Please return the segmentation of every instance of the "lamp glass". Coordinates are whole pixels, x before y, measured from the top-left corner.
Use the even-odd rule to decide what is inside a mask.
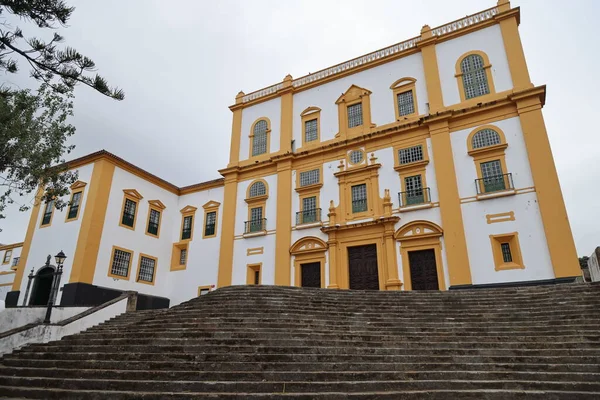
[[[62,250],[55,256],[55,260],[57,264],[58,265],[62,265],[67,257],[63,252]]]

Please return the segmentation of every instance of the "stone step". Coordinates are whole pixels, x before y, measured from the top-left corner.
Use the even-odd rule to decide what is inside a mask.
[[[148,380],[223,381],[314,381],[368,381],[417,379],[418,380],[520,380],[586,382],[600,382],[600,373],[572,372],[544,372],[500,371],[458,371],[454,370],[422,371],[337,371],[333,372],[313,371],[305,371],[300,373],[296,371],[211,371],[179,370],[173,371],[151,370],[127,370],[40,368],[6,367],[0,366],[0,375],[26,377],[53,377],[61,379],[67,377],[74,379]]]
[[[73,379],[69,378],[57,379],[41,377],[26,377],[0,376],[0,386],[53,388],[77,390],[100,390],[104,391],[117,390],[123,391],[164,392],[231,393],[267,393],[342,392],[347,393],[362,392],[441,389],[450,390],[475,390],[479,389],[516,390],[544,390],[594,392],[600,392],[600,382],[497,380],[417,380],[413,379],[388,381],[341,381],[331,382],[313,381],[309,382],[295,381],[260,382],[248,381],[219,381],[205,382],[177,380],[120,380],[98,379]]]
[[[557,391],[551,390],[499,390],[495,389],[487,390],[419,390],[403,391],[346,393],[338,392],[328,392],[318,393],[314,392],[298,393],[220,393],[211,395],[206,393],[141,392],[119,391],[74,390],[43,388],[3,387],[4,393],[12,398],[49,399],[72,400],[124,400],[141,399],[145,400],[196,399],[216,398],[223,399],[270,399],[275,398],[299,400],[317,400],[321,399],[336,400],[364,400],[368,399],[387,400],[421,400],[425,398],[429,400],[446,400],[450,399],[467,400],[505,400],[509,398],[516,400],[597,400],[600,396],[600,392]]]
[[[402,355],[413,356],[457,355],[482,356],[551,356],[557,354],[557,349],[517,349],[495,348],[490,349],[468,348],[416,348],[377,346],[366,347],[362,346],[323,346],[307,343],[299,346],[291,346],[217,345],[185,345],[178,348],[174,346],[138,345],[130,345],[123,347],[117,347],[109,345],[100,346],[88,345],[54,347],[46,346],[32,347],[12,352],[16,355],[21,354],[42,353],[49,354],[57,352],[61,355],[88,353],[111,353],[115,350],[128,354],[140,354],[139,359],[153,359],[164,356],[179,359],[182,354],[194,358],[197,354],[220,353],[229,353],[233,351],[240,354],[307,354],[334,355],[338,354],[362,356],[367,355],[391,355],[398,356]],[[600,347],[593,349],[560,349],[560,356],[589,356],[600,357]]]
[[[469,362],[461,360],[460,364],[452,361],[440,362],[410,362],[406,360],[393,363],[381,362],[371,362],[364,360],[356,362],[344,360],[317,363],[311,362],[218,362],[190,361],[162,361],[156,360],[146,361],[88,360],[23,359],[6,357],[0,360],[1,364],[8,367],[83,369],[140,370],[153,370],[176,371],[184,370],[205,371],[312,371],[324,372],[329,371],[389,371],[457,370],[499,371],[550,372],[577,372],[600,373],[600,363],[551,363],[547,362],[539,363],[515,362]]]

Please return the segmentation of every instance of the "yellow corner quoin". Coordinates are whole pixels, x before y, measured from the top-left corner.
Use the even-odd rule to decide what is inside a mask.
[[[221,240],[219,252],[219,265],[217,283],[217,287],[222,287],[231,285],[232,281],[235,227],[235,222],[237,198],[238,175],[237,172],[224,174],[225,181],[224,190],[223,215],[221,233]]]
[[[278,163],[277,182],[277,201],[276,234],[275,239],[276,243],[275,266],[275,285],[289,286],[291,281],[290,261],[289,250],[291,243],[291,229],[292,223],[291,219],[292,189],[292,161],[289,159]]]
[[[39,217],[41,198],[44,192],[44,188],[39,187],[34,197],[34,201],[31,215],[23,246],[20,257],[19,264],[17,268],[15,277],[12,286],[12,290],[16,291],[20,290],[21,283],[25,270],[29,253],[36,228],[37,219]]]

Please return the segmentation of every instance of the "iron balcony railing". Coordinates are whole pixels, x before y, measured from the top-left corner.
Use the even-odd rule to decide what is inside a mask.
[[[247,221],[245,222],[244,233],[251,233],[263,231],[266,231],[266,225],[267,219],[265,218],[261,218],[263,219],[258,219]]]
[[[134,219],[135,215],[133,214],[124,213],[122,217],[122,224],[131,227],[133,227],[134,223]]]
[[[353,213],[357,213],[367,211],[367,199],[358,199],[356,200],[352,200],[352,211]]]
[[[398,193],[399,203],[400,207],[403,207],[428,203],[430,203],[431,199],[430,194],[430,187],[425,187],[427,188],[416,189]]]
[[[476,189],[478,195],[483,194],[491,193],[499,191],[508,190],[514,189],[513,181],[511,172],[506,174],[493,176],[477,179],[475,181]]]
[[[296,213],[296,225],[306,224],[313,223],[321,221],[321,208],[316,208],[314,209],[310,209],[301,211]]]

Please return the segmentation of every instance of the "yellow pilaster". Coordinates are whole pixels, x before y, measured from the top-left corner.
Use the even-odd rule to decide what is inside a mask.
[[[449,131],[448,120],[443,120],[429,125],[430,131],[438,192],[442,225],[450,281],[450,285],[466,285],[472,283],[460,201]]]
[[[22,279],[26,268],[29,251],[30,251],[31,245],[39,215],[41,201],[39,200],[42,196],[44,192],[43,188],[39,186],[34,199],[34,204],[31,215],[21,253],[12,288],[13,291],[20,290]]]
[[[293,78],[288,74],[283,81],[283,87],[280,91],[281,95],[281,116],[280,139],[280,153],[285,154],[290,153],[292,149],[291,144],[293,136],[293,88],[292,84]]]
[[[217,280],[217,287],[231,286],[232,280],[233,258],[236,210],[237,196],[238,176],[237,172],[232,172],[224,174],[224,181],[223,217],[222,219],[218,277]]]
[[[544,94],[540,92],[540,96],[527,96],[516,100],[517,106],[531,170],[545,233],[546,239],[556,278],[573,277],[581,275],[577,254],[561,190],[541,109],[543,104],[540,97]]]
[[[72,268],[69,282],[78,282],[92,284],[96,267],[102,233],[106,215],[112,181],[115,169],[115,165],[104,159],[100,159],[94,163],[90,186],[77,242],[77,246],[74,254]]]
[[[242,101],[244,93],[240,91],[236,97],[236,104],[230,107],[233,113],[232,124],[232,130],[230,148],[230,158],[228,166],[232,166],[237,164],[239,160],[240,145],[241,139],[241,129],[243,106],[242,107],[243,102]]]
[[[291,215],[292,189],[291,185],[292,179],[292,165],[291,158],[278,163],[277,168],[277,209],[275,265],[275,285],[289,286],[291,283],[291,265],[290,261],[291,231]]]
[[[505,50],[514,88],[516,90],[524,89],[533,87],[528,70],[523,49],[522,44],[518,30],[519,9],[510,9],[510,3],[505,0],[498,1],[499,14],[495,17],[499,22]]]
[[[338,253],[337,255],[338,248],[338,244],[335,238],[335,233],[330,233],[329,236],[330,238],[328,242],[328,257],[329,279],[329,284],[326,288],[333,289],[339,289],[337,273],[338,268],[337,264],[338,260]]]
[[[433,114],[443,109],[444,108],[443,99],[435,46],[436,41],[436,37],[434,37],[429,26],[425,24],[421,31],[421,39],[418,44],[422,54],[427,91],[429,103],[429,113]]]
[[[395,247],[396,246],[396,242],[394,238],[394,223],[389,223],[385,225],[384,236],[384,248],[387,267],[386,290],[400,290],[402,283],[399,279],[398,270],[398,266]]]

